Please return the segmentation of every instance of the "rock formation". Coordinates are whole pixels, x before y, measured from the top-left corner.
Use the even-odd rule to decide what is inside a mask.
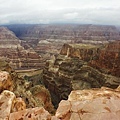
[[[56,24],[52,25],[10,25],[6,26],[11,30],[14,31],[18,38],[22,39],[22,44],[28,47],[29,46],[33,48],[41,57],[41,62],[38,64],[40,64],[42,68],[44,68],[44,67],[46,60],[51,59],[52,55],[55,55],[59,53],[64,43],[84,43],[89,44],[87,43],[96,44],[105,44],[115,40],[120,40],[120,36],[118,28],[114,26],[95,25],[74,25],[70,24],[66,25],[59,25]],[[41,65],[40,63],[44,63],[42,64]]]
[[[20,45],[22,45],[20,40],[16,37],[14,33],[10,31],[6,28],[4,27],[0,27],[0,56],[2,59],[6,59],[13,68],[19,69],[24,68],[24,69],[33,68],[39,68],[41,66],[41,62],[40,58],[41,59],[40,55],[37,54],[32,48],[26,49],[25,48]]]
[[[48,111],[44,111],[46,110],[42,107],[40,108],[31,108],[27,109],[17,112],[11,113],[9,119],[10,120],[30,120],[28,119],[33,120],[51,120],[51,116],[49,112],[48,114]]]
[[[103,87],[100,89],[82,90],[76,90],[71,92],[68,98],[68,100],[62,100],[59,104],[59,106],[54,116],[53,116],[47,111],[42,107],[38,107],[26,109],[24,101],[23,102],[21,98],[16,98],[15,94],[12,92],[5,90],[0,94],[0,119],[3,120],[30,120],[28,119],[35,120],[43,120],[41,119],[48,120],[92,120],[96,120],[96,118],[99,120],[119,120],[120,118],[120,90],[118,86],[118,88],[113,90],[113,89]],[[15,109],[18,108],[20,109]]]
[[[27,80],[19,76],[18,75],[15,71],[11,69],[11,70],[9,69],[8,73],[7,71],[0,71],[0,92],[3,92],[4,90],[8,90],[13,92],[17,98],[14,102],[13,100],[14,105],[11,107],[13,108],[12,111],[14,111],[14,112],[25,107],[28,108],[39,107],[43,107],[51,113],[54,113],[54,108],[51,102],[51,97],[49,91],[43,86],[41,81],[32,81],[28,79]],[[4,70],[8,70],[4,68],[6,67],[6,65],[3,66],[0,66],[1,70],[3,68],[5,69]],[[22,98],[25,101],[23,102],[22,103]],[[20,107],[21,104],[24,107]],[[36,83],[31,83],[34,82]]]
[[[21,98],[16,98],[15,94],[12,92],[5,90],[0,94],[0,120],[19,120],[21,119],[26,120],[30,119],[34,120],[32,119],[37,120],[37,119],[39,120],[46,119],[44,120],[49,120],[51,119],[51,115],[42,107],[39,107],[26,109],[26,106],[24,102]]]
[[[109,43],[109,44],[105,46],[106,47],[100,50],[98,55],[94,56],[97,58],[93,60],[92,60],[90,64],[95,68],[96,68],[105,73],[114,75],[115,76],[120,77],[120,41],[116,41],[116,42]]]
[[[70,95],[69,96],[68,100],[64,101],[66,100],[61,101],[58,108],[56,112],[56,117],[62,120],[96,120],[119,120],[120,118],[120,92],[116,90],[106,88],[102,88],[100,89],[84,90],[80,90],[72,91]]]
[[[8,64],[2,60],[0,60],[0,63],[4,63],[5,64],[0,64],[0,69],[3,70],[8,70],[6,71],[0,71],[0,120],[16,120],[25,119],[23,120],[30,119],[41,119],[47,119],[45,120],[51,119],[51,117],[50,113],[54,114],[54,109],[52,103],[51,104],[51,99],[49,91],[42,85],[31,84],[31,81],[28,81],[20,77],[11,69],[10,68]],[[46,111],[47,110],[49,111]]]
[[[53,56],[59,54],[60,51],[62,46],[63,46],[64,43],[71,43],[71,40],[64,40],[60,39],[62,40],[46,39],[48,40],[40,40],[37,45],[38,46],[34,47],[34,50],[39,54],[40,54],[42,59],[40,60],[42,60],[43,68],[44,68],[46,61],[47,60],[53,59],[52,58]]]
[[[11,77],[8,72],[4,71],[1,71],[0,74],[0,92],[3,92],[1,91],[8,89],[6,90],[11,90],[12,92],[13,87],[12,89],[13,83],[13,82],[11,78]]]
[[[96,68],[98,67],[93,67],[93,61],[97,59],[96,58],[97,56],[99,61],[96,62],[96,64],[102,63],[104,63],[104,59],[101,59],[101,52],[102,50],[106,50],[106,46],[100,46],[81,44],[65,44],[62,49],[60,55],[56,56],[53,60],[48,61],[44,70],[43,77],[44,82],[45,86],[49,89],[50,92],[53,97],[53,102],[55,105],[59,103],[59,101],[63,99],[67,99],[67,98],[69,94],[72,90],[85,89],[95,88],[99,88],[103,86],[111,87],[112,88],[116,88],[120,83],[120,78],[118,75],[114,76],[107,73],[108,72],[103,72],[98,69]],[[120,74],[119,71],[117,71],[119,67],[120,59],[118,56],[114,57],[115,56],[110,56],[110,58],[113,57],[114,64],[116,65],[116,72]],[[112,64],[111,61],[106,64],[107,65],[108,64]],[[116,48],[119,52],[119,47],[117,47]],[[119,53],[115,52],[113,53],[117,54]],[[109,52],[107,57],[108,57],[109,56]]]
[[[61,50],[61,53],[59,54],[66,55],[69,57],[78,57],[78,58],[83,60],[87,62],[88,62],[89,65],[95,68],[100,70],[102,72],[107,74],[111,74],[115,76],[120,77],[120,64],[119,66],[120,62],[120,41],[114,41],[116,42],[112,42],[108,44],[106,44],[103,46],[99,46],[84,44],[65,44]]]

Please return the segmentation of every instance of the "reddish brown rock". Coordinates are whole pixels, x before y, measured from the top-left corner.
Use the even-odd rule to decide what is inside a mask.
[[[111,42],[108,44],[103,45],[105,46],[98,46],[86,44],[65,44],[61,50],[60,54],[62,55],[66,55],[68,57],[78,57],[78,58],[83,60],[89,63],[87,64],[97,69],[102,72],[107,74],[111,74],[115,76],[120,77],[120,54],[119,56],[120,52],[120,41],[114,41],[116,42]]]
[[[17,98],[13,101],[12,106],[12,112],[15,112],[26,109],[26,105],[22,98]]]
[[[99,55],[101,49],[104,47],[87,44],[65,44],[62,49],[60,54],[56,56],[52,59],[47,62],[43,73],[43,80],[46,87],[47,88],[48,88],[51,94],[51,96],[54,96],[53,99],[52,98],[54,104],[57,105],[58,104],[60,100],[67,99],[68,96],[72,90],[78,90],[94,88],[100,88],[103,86],[109,87],[112,88],[117,88],[120,83],[120,79],[118,76],[114,76],[100,70],[96,68],[89,64],[94,60],[95,60],[97,55]],[[119,64],[116,65],[119,67]],[[118,73],[120,72],[118,71],[117,71]]]
[[[12,86],[13,88],[12,84],[13,86],[13,82],[11,78],[11,77],[8,72],[4,71],[0,71],[0,92],[2,92],[4,90],[12,90],[13,89]]]
[[[37,54],[33,49],[29,47],[28,49],[22,46],[22,44],[21,40],[18,39],[13,32],[12,32],[6,28],[4,27],[0,27],[0,44],[1,42],[0,47],[0,56],[3,60],[4,59],[9,62],[9,63],[13,68],[18,69],[25,68],[23,69],[34,68],[39,68],[41,65],[41,59],[40,55]]]
[[[53,106],[51,101],[51,97],[49,92],[44,86],[40,85],[35,85],[37,86],[32,87],[30,90],[32,94],[34,97],[34,98],[38,99],[39,103],[40,101],[42,105],[45,109],[46,110],[53,114],[55,111],[54,107]]]
[[[45,110],[43,107],[38,108],[38,107],[34,108],[31,108],[17,112],[11,113],[9,119],[10,120],[50,120],[51,119],[51,115],[46,111]]]
[[[12,106],[12,103],[15,98],[15,97],[14,93],[10,92],[11,91],[4,90],[0,95],[0,120],[8,120],[11,110]]]
[[[56,116],[61,119],[70,120],[97,120],[119,120],[120,118],[120,92],[112,89],[106,88],[101,88],[101,89],[83,90],[72,91],[67,101],[61,101],[58,108],[56,112]],[[66,104],[67,103],[69,104]]]
[[[88,62],[92,60],[93,56],[95,56],[99,50],[101,46],[99,45],[84,44],[64,44],[62,48],[60,53],[61,55],[65,55],[67,57],[76,57],[83,60]]]
[[[59,25],[55,24],[57,25],[23,25],[25,26],[19,25],[11,25],[7,27],[11,29],[11,30],[15,32],[18,37],[26,41],[22,42],[26,47],[23,48],[28,48],[28,45],[34,48],[34,49],[41,57],[41,62],[39,62],[39,66],[40,64],[42,68],[46,65],[45,64],[46,60],[51,59],[52,54],[53,55],[57,55],[62,47],[64,43],[81,43],[100,44],[105,44],[110,42],[111,41],[120,40],[119,30],[114,26],[93,25],[73,25],[69,24],[65,25]],[[82,51],[88,53],[87,56],[89,53],[89,51]],[[30,66],[32,66],[31,64]]]
[[[96,55],[96,57],[97,59],[91,61],[91,66],[92,66],[102,71],[103,72],[107,73],[108,74],[112,74],[112,75],[120,77],[120,41],[115,41],[117,42],[112,42],[107,45],[102,49],[101,48],[98,55]]]

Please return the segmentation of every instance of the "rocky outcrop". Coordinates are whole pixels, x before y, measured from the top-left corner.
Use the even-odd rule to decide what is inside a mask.
[[[68,100],[63,100],[61,101],[57,110],[55,116],[53,116],[47,111],[42,107],[38,107],[26,109],[24,101],[20,98],[16,98],[15,94],[11,92],[6,90],[1,93],[0,96],[0,119],[3,120],[25,120],[29,119],[34,120],[43,120],[41,119],[48,120],[88,120],[86,119],[92,120],[96,120],[96,116],[98,120],[108,120],[106,119],[113,120],[119,120],[120,118],[120,97],[119,86],[118,88],[114,90],[109,88],[105,88],[103,87],[100,89],[82,90],[78,90],[72,91],[70,95],[69,96]]]
[[[65,119],[66,120],[97,120],[95,119],[102,120],[119,120],[120,118],[120,94],[118,90],[115,90],[106,88],[102,88],[100,89],[84,90],[80,90],[72,91],[70,95],[69,96],[68,100],[64,101],[66,100],[61,101],[58,108],[56,112],[56,117],[63,120]]]
[[[33,119],[31,120],[36,119],[34,120],[41,119],[39,120],[44,119],[48,120],[52,119],[51,115],[49,114],[54,112],[54,109],[52,105],[50,96],[49,92],[44,86],[40,85],[35,86],[30,88],[30,90],[27,89],[27,87],[30,87],[24,79],[24,81],[17,78],[17,76],[15,80],[15,74],[14,76],[11,72],[12,78],[9,73],[4,71],[5,72],[1,71],[0,74],[0,79],[3,83],[4,80],[6,82],[5,86],[4,84],[0,84],[2,86],[0,86],[2,93],[0,93],[0,120],[17,120],[24,119],[22,120]],[[9,87],[12,87],[13,92],[6,90],[3,89],[8,89],[10,90]],[[12,82],[15,84],[7,84],[10,83]],[[21,82],[22,84],[19,83]],[[56,118],[55,116],[54,118]],[[49,111],[46,111],[47,110]]]
[[[109,43],[109,44],[104,47],[104,48],[100,50],[98,55],[94,56],[97,58],[95,59],[93,59],[90,64],[92,66],[95,68],[96,68],[105,73],[114,75],[115,76],[120,77],[120,41],[116,41],[116,42]]]
[[[17,75],[18,74],[14,71],[9,69],[9,71],[8,72],[4,71],[0,71],[0,92],[4,92],[2,91],[7,90],[14,92],[12,93],[18,98],[14,100],[11,102],[15,104],[12,105],[12,111],[14,112],[20,110],[22,110],[24,108],[43,107],[51,113],[54,113],[54,108],[51,102],[51,97],[49,91],[43,86],[41,81],[39,79],[39,83],[37,80],[37,82],[29,80],[30,79],[25,79]],[[0,67],[5,69],[6,71],[5,64],[3,67],[3,65],[1,66]],[[31,83],[34,82],[36,83]],[[23,101],[24,99],[24,103]]]
[[[4,59],[9,62],[10,65],[14,68],[18,69],[25,68],[23,69],[34,68],[39,68],[41,65],[41,59],[40,55],[39,55],[31,48],[27,49],[24,47],[22,47],[22,43],[21,42],[15,35],[15,34],[6,28],[4,27],[0,27],[0,56],[3,60]]]
[[[11,78],[11,77],[8,72],[4,71],[0,71],[0,92],[3,92],[1,91],[8,89],[6,90],[11,90],[12,91],[13,90],[12,85],[13,87],[13,82]]]
[[[13,75],[14,83],[14,87],[15,85],[13,92],[15,93],[16,97],[20,97],[25,101],[26,105],[27,108],[42,107],[43,107],[51,113],[54,113],[54,108],[51,102],[51,97],[49,92],[43,85],[39,83],[40,84],[33,84],[31,83],[35,81],[24,80],[26,79],[18,78],[18,77]]]
[[[4,90],[0,95],[0,119],[3,120],[8,120],[9,118],[9,114],[10,116],[11,111],[16,111],[14,112],[22,110],[26,108],[26,106],[23,100],[20,98],[19,99],[17,98],[16,97],[14,93],[7,90]]]
[[[9,91],[3,91],[1,95],[0,96],[0,119],[3,120],[8,120],[9,116],[12,106],[12,102],[15,98],[15,97],[14,93],[13,93]]]
[[[95,88],[99,88],[103,86],[112,87],[110,88],[115,88],[120,84],[120,80],[119,76],[116,75],[116,76],[111,75],[105,72],[102,72],[94,67],[93,68],[91,64],[93,61],[98,56],[96,55],[100,55],[102,49],[104,49],[104,46],[98,46],[82,44],[68,44],[70,45],[65,44],[62,49],[61,52],[62,55],[59,55],[55,57],[51,60],[46,63],[46,66],[44,70],[43,76],[43,80],[45,85],[49,90],[52,96],[54,96],[52,100],[55,105],[59,103],[59,101],[63,99],[67,99],[67,98],[69,94],[72,90],[85,89]],[[119,66],[117,62],[118,68]]]
[[[103,46],[99,46],[84,44],[65,44],[61,50],[60,54],[65,55],[68,57],[78,57],[80,59],[84,60],[84,61],[88,62],[89,65],[95,68],[100,70],[102,72],[107,74],[111,74],[115,76],[120,77],[120,64],[119,66],[120,62],[120,41],[114,41],[116,42],[112,42],[108,44],[106,44]]]
[[[28,119],[33,120],[51,120],[51,116],[45,109],[41,107],[42,108],[31,108],[27,109],[17,112],[11,113],[9,119],[10,120],[30,120]]]
[[[38,120],[36,119],[43,120],[41,119],[49,120],[51,119],[51,115],[42,107],[39,107],[26,109],[26,105],[22,99],[20,98],[16,98],[15,94],[12,92],[6,90],[4,91],[0,94],[0,120],[18,120],[22,119],[24,120],[31,119]]]

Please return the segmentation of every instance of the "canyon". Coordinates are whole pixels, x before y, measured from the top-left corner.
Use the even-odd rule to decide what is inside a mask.
[[[0,27],[0,57],[5,60],[8,61],[11,66],[16,69],[22,69],[35,68],[39,68],[41,65],[41,59],[40,55],[39,55],[35,52],[33,48],[29,47],[22,46],[22,41],[16,37],[14,33],[6,28],[4,27]]]
[[[43,120],[41,119],[50,120],[95,120],[97,117],[100,120],[119,120],[120,118],[120,103],[120,53],[120,32],[118,28],[114,26],[94,25],[7,25],[4,27],[0,27],[0,114],[0,119],[3,120]]]
[[[21,44],[24,48],[29,49],[31,49],[29,51],[35,52],[41,57],[39,58],[36,54],[36,59],[33,60],[33,64],[35,62],[37,63],[36,67],[39,66],[39,67],[44,68],[46,61],[47,60],[51,59],[53,56],[59,54],[62,47],[65,43],[72,44],[76,43],[95,44],[95,45],[100,44],[106,44],[113,41],[118,40],[120,40],[120,31],[119,27],[114,26],[110,25],[94,25],[90,24],[86,25],[74,24],[49,24],[43,24],[37,25],[39,24],[33,25],[26,24],[20,25],[22,24],[18,25],[6,25],[7,28],[15,33],[17,37],[21,40]],[[37,58],[38,59],[40,59],[39,64],[38,66]],[[32,66],[33,67],[31,63],[28,64],[31,64],[28,66]],[[34,58],[31,58],[31,62],[32,60]],[[27,60],[30,62],[29,59]]]
[[[59,103],[61,99],[67,99],[69,94],[72,90],[97,88],[101,88],[103,86],[112,88],[116,88],[119,86],[120,82],[120,69],[119,71],[120,65],[119,67],[120,62],[120,58],[119,53],[120,55],[120,48],[119,50],[120,45],[120,41],[115,41],[104,46],[100,46],[85,44],[65,44],[62,48],[60,54],[56,56],[52,59],[47,62],[43,72],[43,78],[46,88],[48,88],[52,96],[54,96],[53,102],[55,105]],[[112,45],[117,49],[110,49],[110,51],[107,51],[110,45]],[[108,52],[105,54],[103,54],[103,50]],[[105,59],[107,60],[111,62],[105,62]],[[114,65],[116,66],[111,66]]]
[[[13,86],[14,82],[12,82],[12,76],[7,72],[3,71],[1,72],[0,73],[0,83],[6,83],[6,87],[5,85],[0,95],[0,119],[3,120],[30,120],[28,119],[35,120],[77,120],[88,120],[86,119],[92,120],[96,120],[96,118],[100,118],[97,120],[107,120],[105,119],[114,120],[119,120],[120,116],[120,87],[119,85],[117,89],[112,89],[104,87],[100,89],[96,88],[88,90],[77,90],[71,91],[70,96],[69,94],[68,100],[62,100],[59,104],[59,106],[54,115],[49,113],[47,110],[48,110],[48,104],[49,102],[49,108],[51,105],[50,100],[48,96],[45,96],[46,90],[44,89],[39,89],[40,93],[34,92],[37,93],[37,97],[39,98],[39,102],[43,102],[47,103],[47,108],[42,104],[39,106],[35,107],[28,107],[24,99],[25,98],[17,97],[17,96],[14,92]],[[30,99],[32,100],[30,96],[29,97],[29,101]],[[51,108],[49,110],[52,110],[52,106]],[[45,93],[42,92],[44,91]]]

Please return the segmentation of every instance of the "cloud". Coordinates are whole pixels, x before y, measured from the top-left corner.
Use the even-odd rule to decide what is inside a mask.
[[[77,23],[96,24],[107,24],[120,25],[120,1],[118,0],[109,0],[111,1],[105,0],[99,0],[101,1],[95,0],[91,0],[93,1],[87,0],[42,0],[0,0],[0,24],[22,23],[65,23]]]

